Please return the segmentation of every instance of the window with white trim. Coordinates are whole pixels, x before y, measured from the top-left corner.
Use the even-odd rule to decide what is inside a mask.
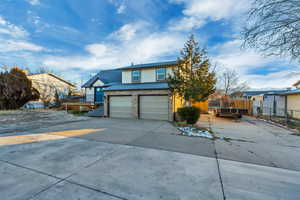
[[[158,81],[162,81],[166,80],[166,68],[158,68],[160,69],[156,69],[156,80]]]
[[[141,74],[140,70],[135,70],[133,71],[132,72],[132,82],[140,82],[141,78]]]

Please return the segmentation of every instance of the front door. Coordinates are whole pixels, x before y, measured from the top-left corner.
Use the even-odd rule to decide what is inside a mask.
[[[103,94],[103,89],[99,87],[96,87],[95,90],[95,103],[103,103],[103,98],[104,92]]]

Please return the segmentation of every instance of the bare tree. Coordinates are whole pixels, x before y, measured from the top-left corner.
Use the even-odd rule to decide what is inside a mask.
[[[249,88],[246,82],[240,82],[240,78],[238,74],[235,70],[227,68],[225,68],[222,74],[219,76],[218,81],[219,89],[226,94],[229,94],[233,92],[239,91],[243,91]]]
[[[295,60],[300,60],[300,0],[253,0],[252,8],[250,9],[247,22],[243,33],[244,43],[244,47],[256,48],[265,55],[270,56],[274,55],[277,56],[287,56]]]
[[[49,73],[57,75],[60,75],[58,72],[48,67],[44,66],[42,66],[38,67],[35,71],[34,69],[34,72],[30,74],[38,74],[45,73]]]

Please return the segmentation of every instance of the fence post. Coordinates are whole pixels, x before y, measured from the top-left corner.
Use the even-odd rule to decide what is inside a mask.
[[[286,108],[285,112],[286,120],[286,124],[288,127],[288,110]]]

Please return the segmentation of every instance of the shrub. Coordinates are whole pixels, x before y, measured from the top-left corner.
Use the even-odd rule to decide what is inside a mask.
[[[189,124],[195,124],[198,120],[200,116],[200,109],[193,106],[189,107],[183,107],[178,109],[178,111],[177,111],[181,119],[186,121],[188,125]]]
[[[37,90],[32,87],[32,81],[27,78],[26,74],[23,70],[16,67],[15,67],[8,71],[0,72],[0,109],[15,109],[19,108],[29,101],[39,99],[40,94]]]

